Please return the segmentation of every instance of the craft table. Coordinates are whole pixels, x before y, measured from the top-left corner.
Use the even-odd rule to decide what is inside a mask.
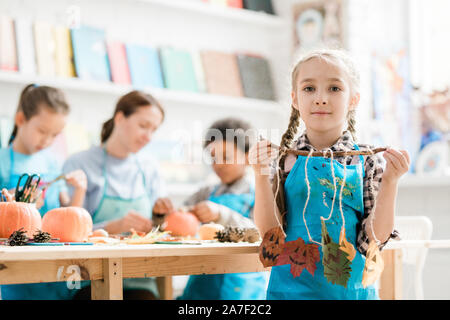
[[[382,252],[383,261],[385,266],[380,281],[380,289],[379,294],[381,299],[386,300],[398,300],[402,299],[402,253],[403,249],[414,248],[445,249],[450,248],[450,240],[402,240],[398,241],[389,241]]]
[[[267,271],[271,268],[264,268],[259,260],[258,244],[238,243],[209,243],[199,245],[173,244],[119,245],[69,246],[41,247],[32,246],[16,247],[0,246],[0,284],[29,283],[56,281],[71,281],[75,279],[92,280],[92,299],[122,299],[122,278],[158,277],[158,284],[162,299],[172,299],[171,275],[181,275]],[[380,299],[401,299],[402,275],[402,248],[450,248],[450,240],[408,241],[390,241],[382,252],[385,266],[380,282]],[[80,274],[74,274],[78,269]]]
[[[122,299],[122,278],[158,277],[158,285],[163,299],[172,299],[172,289],[171,276],[180,275],[267,271],[259,261],[258,250],[259,244],[239,243],[204,243],[202,244],[157,244],[135,245],[52,246],[26,246],[16,247],[0,246],[0,284],[32,283],[43,282],[83,280],[91,280],[92,287],[91,296],[93,300]]]

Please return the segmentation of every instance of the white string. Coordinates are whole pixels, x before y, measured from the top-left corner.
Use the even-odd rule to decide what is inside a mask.
[[[308,202],[309,202],[310,194],[310,186],[307,171],[307,165],[308,161],[311,156],[313,152],[313,149],[311,148],[308,155],[306,159],[305,166],[305,178],[307,185],[308,192],[304,207],[302,217],[303,215],[303,220],[308,234],[309,240],[310,242],[315,243],[321,246],[323,244],[313,240],[310,234],[305,217],[305,214]]]
[[[334,206],[334,201],[335,203],[337,189],[336,182],[336,177],[335,175],[333,162],[334,158],[334,154],[332,149],[330,148],[329,148],[324,151],[325,155],[324,153],[324,158],[327,150],[330,150],[331,158],[331,163],[330,161],[332,175],[333,179],[334,189],[334,193],[331,208],[329,216],[325,219],[322,217],[321,216],[322,220],[326,221],[330,219],[331,218]]]
[[[346,176],[347,172],[347,160],[346,162],[347,157],[344,157],[344,171],[342,184],[339,197],[340,197],[339,201],[340,211],[343,223],[343,225],[344,231],[345,229],[345,219],[342,208],[342,198],[343,190],[345,186]]]
[[[374,231],[373,222],[375,215],[376,204],[377,202],[375,197],[374,202],[374,204],[372,210],[369,215],[369,223],[371,230],[372,235],[378,247],[381,243],[381,241],[377,239],[377,238]],[[372,176],[370,182],[370,191],[373,192],[374,192],[373,182],[375,171],[375,167],[372,171]],[[369,150],[371,153],[372,156],[374,154],[371,148],[369,146]]]
[[[279,163],[282,157],[284,156],[285,152],[286,151],[282,151],[277,159],[276,164],[277,183],[276,192],[275,192],[273,204],[274,214],[277,221],[278,225],[282,231],[285,237],[287,236],[283,229],[282,225],[278,217],[277,212],[277,206],[276,201],[279,190],[280,182],[280,169]]]

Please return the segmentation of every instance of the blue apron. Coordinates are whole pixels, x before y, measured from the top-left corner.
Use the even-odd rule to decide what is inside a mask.
[[[66,282],[46,282],[48,283],[25,284],[1,285],[1,297],[5,300],[66,300],[71,299],[77,291],[68,289]],[[53,185],[47,189],[44,205],[39,210],[42,216],[49,210],[60,207],[59,196],[59,189],[57,185]],[[14,155],[11,146],[10,149],[10,159],[11,163],[9,180],[7,186],[7,190],[15,189],[18,181],[22,173],[18,174],[14,172]],[[41,181],[49,182],[58,176],[61,172],[48,172],[50,173],[41,174]],[[38,173],[36,172],[28,172],[31,173]]]
[[[96,210],[93,214],[93,223],[95,224],[124,217],[130,210],[134,210],[146,217],[150,219],[152,218],[152,210],[153,204],[150,196],[146,192],[144,195],[134,198],[126,198],[115,196],[107,196],[108,182],[106,167],[107,154],[105,149],[103,147],[103,172],[102,172],[104,180],[103,194],[100,202]],[[157,288],[156,280],[153,276],[146,278],[133,278],[123,279],[123,289],[142,289],[151,291],[157,298],[159,296]],[[141,174],[142,178],[142,182],[145,190],[149,190],[146,185],[144,172],[136,158],[136,163]],[[81,288],[89,285],[90,281],[81,281]]]
[[[194,275],[190,276],[183,294],[179,299],[188,300],[261,300],[265,299],[265,293],[267,285],[267,278],[265,274],[260,272],[254,272],[252,273],[238,273],[205,275]],[[211,194],[208,200],[227,207],[249,218],[251,210],[254,204],[254,193],[253,189],[247,194],[226,194],[215,196],[218,187],[216,187]]]
[[[300,300],[368,300],[378,299],[378,291],[373,285],[363,289],[362,278],[365,258],[357,249],[355,258],[351,263],[351,275],[346,287],[328,282],[324,275],[324,268],[322,262],[323,254],[321,245],[319,246],[320,260],[317,264],[317,268],[313,277],[305,268],[299,277],[294,278],[290,271],[290,265],[272,266],[267,296],[267,299]],[[329,218],[334,191],[334,184],[330,165],[331,159],[320,157],[310,157],[308,161],[307,172],[310,185],[310,196],[305,215],[305,219],[312,239],[321,243],[321,215],[325,219]],[[303,211],[308,191],[305,176],[305,165],[307,157],[299,155],[285,182],[284,186],[287,209],[287,215],[286,242],[296,240],[300,237],[308,244],[309,239],[303,219]],[[363,195],[364,158],[359,155],[359,163],[352,165],[347,165],[345,185],[342,195],[342,208],[345,220],[345,230],[347,239],[356,249],[356,231],[357,225],[364,212]],[[344,174],[344,165],[333,159],[337,191],[332,215],[330,219],[326,221],[326,226],[330,235],[334,242],[338,242],[341,229],[343,223],[339,207],[339,196]],[[356,144],[354,149],[359,150]]]

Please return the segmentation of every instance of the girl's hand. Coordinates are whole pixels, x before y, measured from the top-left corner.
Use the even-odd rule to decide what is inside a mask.
[[[120,219],[111,222],[105,226],[105,230],[111,234],[116,234],[124,232],[129,232],[131,228],[132,228],[139,232],[143,232],[147,233],[151,231],[153,225],[151,220],[144,217],[134,210],[130,210],[127,215]]]
[[[278,147],[273,145],[270,141],[266,140],[261,140],[256,143],[249,151],[249,162],[254,170],[256,175],[269,175],[270,171],[269,167],[273,160],[277,158],[279,149]]]
[[[211,201],[203,201],[198,203],[193,207],[192,211],[193,215],[194,213],[202,223],[216,222],[220,217],[220,214],[219,205]]]
[[[408,172],[410,163],[410,158],[408,152],[405,150],[398,150],[390,148],[383,153],[383,157],[385,158],[386,162],[386,167],[383,173],[382,177],[382,181],[391,182],[396,183],[401,176],[407,172]]]
[[[169,198],[158,198],[155,203],[153,209],[153,214],[162,215],[169,214],[173,212],[174,210],[173,204]]]
[[[83,170],[75,170],[65,175],[65,179],[67,183],[75,188],[75,189],[87,191],[87,179],[86,175]]]

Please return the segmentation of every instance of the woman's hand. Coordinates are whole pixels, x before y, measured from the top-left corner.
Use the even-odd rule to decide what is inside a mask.
[[[383,156],[386,161],[386,167],[383,173],[382,178],[382,182],[393,183],[397,183],[400,177],[407,172],[408,172],[410,163],[410,158],[408,152],[405,150],[398,150],[390,148],[383,153]]]
[[[153,209],[153,214],[159,215],[163,215],[172,213],[174,210],[173,204],[169,198],[158,198],[155,203]]]
[[[65,175],[65,179],[67,183],[75,188],[75,189],[80,190],[86,191],[87,187],[87,179],[86,175],[83,170],[75,170]]]
[[[129,232],[132,228],[139,232],[143,232],[147,233],[151,231],[153,226],[151,220],[144,217],[134,210],[130,210],[127,215],[120,219],[112,221],[105,226],[104,228],[108,233],[113,234],[118,234],[124,232]]]
[[[215,222],[220,218],[220,214],[219,205],[211,201],[204,201],[197,203],[193,208],[191,212],[197,216],[199,220],[203,223]]]
[[[273,160],[277,158],[279,148],[271,143],[270,141],[266,140],[261,140],[256,143],[249,151],[249,162],[253,169],[256,175],[260,176],[263,175],[270,175],[270,169],[269,167]]]

